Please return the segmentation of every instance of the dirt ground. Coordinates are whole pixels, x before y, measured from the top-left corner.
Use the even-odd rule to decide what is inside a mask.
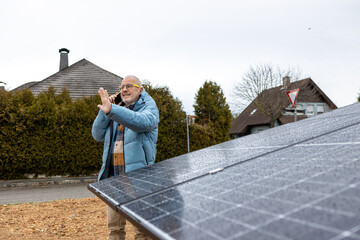
[[[40,203],[30,203],[10,205],[0,205],[0,239],[90,239],[108,239],[108,230],[106,224],[106,204],[97,198],[87,198],[85,199],[70,199],[55,201]],[[134,233],[132,225],[128,222],[126,226],[127,239],[134,239]]]

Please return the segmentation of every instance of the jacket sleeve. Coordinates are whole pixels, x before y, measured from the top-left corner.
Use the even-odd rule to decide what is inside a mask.
[[[102,110],[99,110],[99,112],[96,118],[93,123],[92,128],[92,134],[93,138],[97,141],[104,141],[107,127],[108,127],[110,120]]]
[[[159,118],[159,113],[156,104],[148,104],[142,103],[145,104],[141,111],[133,111],[123,107],[113,104],[110,112],[107,117],[115,121],[136,132],[148,132],[154,129],[158,126]]]

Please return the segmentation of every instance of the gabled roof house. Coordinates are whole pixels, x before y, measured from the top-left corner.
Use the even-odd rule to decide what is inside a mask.
[[[85,96],[90,96],[96,94],[99,88],[102,87],[112,94],[113,94],[119,91],[118,87],[120,84],[123,78],[103,69],[87,60],[83,59],[69,66],[68,65],[68,56],[69,50],[65,48],[59,49],[60,55],[60,67],[58,72],[48,77],[41,81],[31,82],[22,85],[14,89],[13,91],[29,88],[36,97],[41,92],[46,90],[52,85],[55,89],[58,95],[64,87],[70,92],[70,96],[73,100]]]
[[[296,111],[296,119],[300,120],[333,110],[338,108],[315,83],[311,78],[304,79],[290,83],[290,79],[286,76],[283,80],[283,85],[271,89],[263,90],[266,91],[274,91],[281,92],[280,89],[289,89],[287,90],[299,89],[299,91],[295,105]],[[257,99],[254,99],[239,115],[237,118],[233,119],[231,129],[230,127],[229,133],[230,137],[235,138],[247,135],[268,129],[271,127],[271,118],[262,113],[262,111],[258,110],[255,103]],[[281,94],[282,101],[286,101],[290,104],[284,108],[280,117],[275,120],[274,127],[296,121],[295,120],[295,113],[286,94]]]

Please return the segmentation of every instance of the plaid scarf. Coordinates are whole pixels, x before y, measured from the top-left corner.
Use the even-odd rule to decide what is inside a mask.
[[[111,164],[112,174],[110,175],[116,176],[120,174],[121,173],[125,172],[124,150],[124,145],[123,147],[124,139],[124,126],[120,124],[117,127],[117,135],[113,151],[111,158]]]
[[[110,174],[112,176],[116,176],[120,174],[125,172],[125,168],[124,147],[124,131],[125,127],[123,125],[119,124],[118,124],[117,128],[116,137],[113,150],[111,157]],[[128,107],[128,109],[132,110],[134,106],[134,104],[133,104]]]

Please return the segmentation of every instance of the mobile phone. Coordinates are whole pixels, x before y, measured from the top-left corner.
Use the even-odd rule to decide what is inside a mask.
[[[122,102],[121,96],[120,92],[115,94],[117,95],[116,96],[113,102],[114,104],[118,104]]]

